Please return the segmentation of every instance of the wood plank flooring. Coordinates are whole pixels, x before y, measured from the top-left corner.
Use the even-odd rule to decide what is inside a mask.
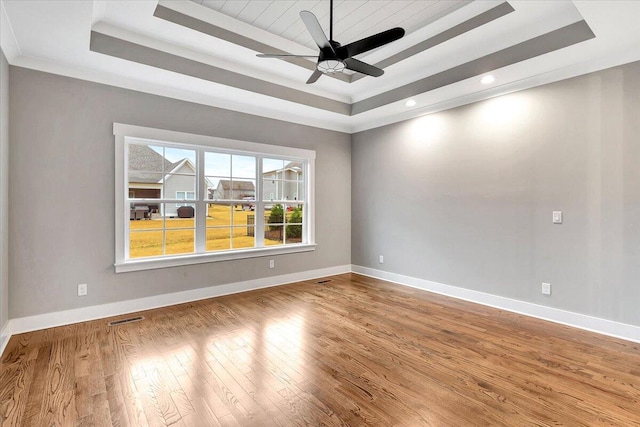
[[[468,426],[491,425],[522,426],[640,426],[640,345],[477,305],[352,274],[344,274],[322,284],[310,281],[142,312],[145,321],[109,327],[106,319],[18,335],[11,338],[0,365],[0,426],[349,426]]]

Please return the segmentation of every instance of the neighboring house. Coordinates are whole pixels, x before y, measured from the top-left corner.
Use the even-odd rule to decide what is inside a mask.
[[[195,167],[192,162],[185,158],[179,161],[172,163],[154,150],[145,145],[130,144],[129,149],[129,198],[159,199],[161,198],[195,200],[194,184],[195,174]],[[164,207],[159,204],[140,202],[134,205],[147,205],[152,212],[157,212],[164,216],[177,216],[177,208],[187,203],[167,203]],[[164,177],[164,188],[162,183]]]
[[[255,184],[251,181],[233,180],[235,181],[221,179],[218,183],[217,187],[213,191],[211,196],[215,200],[241,200],[246,197],[255,197]]]
[[[129,147],[129,171],[128,175],[129,187],[129,198],[145,198],[158,199],[162,197],[161,171],[167,171],[172,169],[172,163],[152,149],[145,145],[139,145],[131,144]],[[149,171],[158,171],[158,174],[149,173]]]
[[[302,164],[297,162],[290,162],[281,169],[265,172],[263,174],[263,193],[266,199],[273,200],[304,200],[304,185]]]
[[[165,183],[164,188],[165,194],[164,198],[172,198],[188,200],[196,200],[194,188],[196,171],[195,167],[191,161],[185,158],[180,161],[173,164],[173,168],[165,176]],[[190,205],[187,203],[166,203],[163,215],[171,217],[177,216],[177,208],[184,205]]]

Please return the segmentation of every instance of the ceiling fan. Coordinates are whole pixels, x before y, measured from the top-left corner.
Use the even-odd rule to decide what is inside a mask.
[[[333,0],[330,0],[330,34],[328,39],[314,14],[309,11],[301,11],[300,16],[310,34],[320,50],[318,55],[272,54],[256,54],[261,58],[274,58],[283,59],[301,57],[317,58],[317,64],[316,69],[306,83],[310,84],[315,82],[323,73],[331,73],[342,72],[345,68],[354,71],[371,76],[378,77],[385,73],[382,69],[353,58],[353,56],[363,53],[387,44],[403,37],[405,33],[405,29],[398,27],[390,29],[343,46],[333,39]]]

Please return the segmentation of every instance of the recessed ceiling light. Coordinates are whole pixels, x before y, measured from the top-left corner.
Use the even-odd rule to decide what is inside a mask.
[[[490,84],[494,82],[495,81],[495,77],[491,75],[486,75],[481,79],[481,83],[484,84]]]
[[[410,99],[406,101],[405,106],[410,107],[412,107],[416,105],[416,101],[412,99]]]

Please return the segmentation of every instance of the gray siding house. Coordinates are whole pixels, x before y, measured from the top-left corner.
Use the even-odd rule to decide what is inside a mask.
[[[196,171],[194,166],[191,161],[186,158],[175,164],[173,168],[164,178],[164,198],[188,200],[196,200],[195,189]],[[181,206],[190,204],[186,203],[166,203],[162,215],[172,217],[177,215],[177,209]]]
[[[269,171],[263,173],[263,200],[304,200],[304,181],[302,164],[298,162],[290,162],[280,169]]]
[[[227,180],[220,180],[216,188],[212,191],[211,198],[215,200],[241,200],[245,197],[255,197],[255,184],[251,181],[233,180],[235,181]]]

